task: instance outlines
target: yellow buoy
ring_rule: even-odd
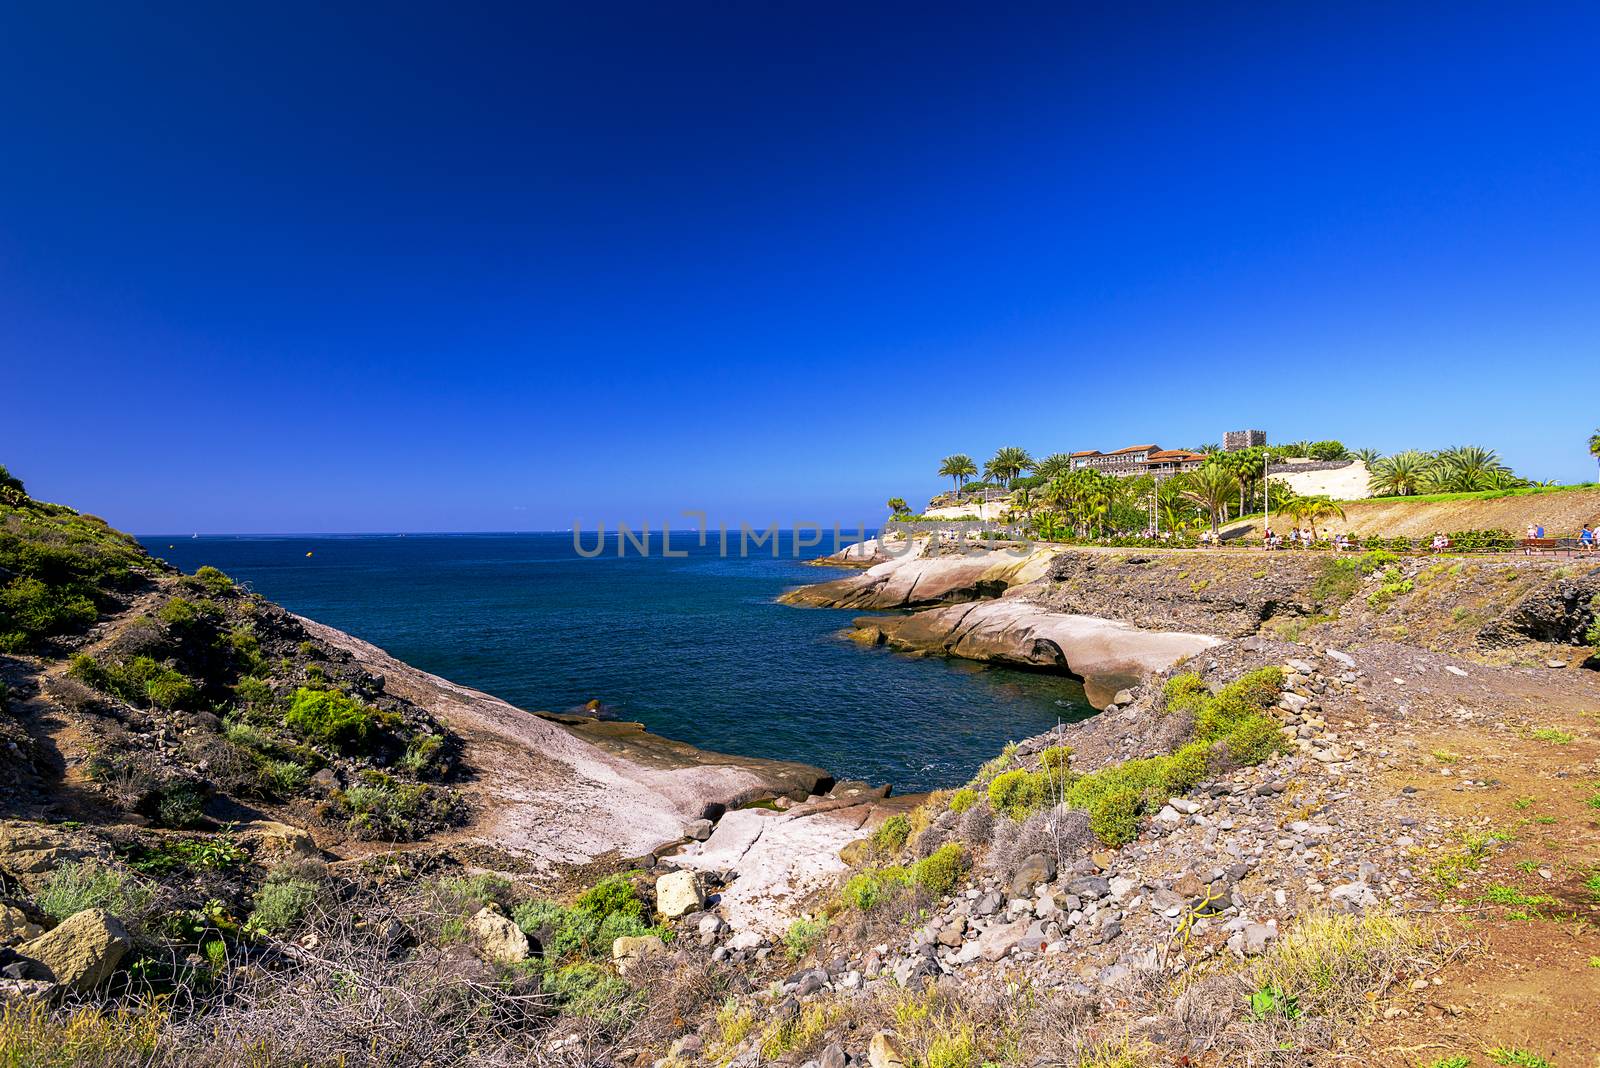
[[[312,557],[313,553],[309,551],[306,554],[307,557]]]

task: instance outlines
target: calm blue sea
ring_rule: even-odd
[[[667,559],[656,534],[647,558],[630,545],[620,558],[614,536],[597,559],[579,556],[569,533],[518,534],[184,537],[143,537],[149,551],[188,571],[209,563],[291,610],[359,636],[428,671],[532,709],[568,710],[596,697],[619,718],[640,720],[655,732],[719,751],[808,762],[842,777],[892,783],[901,792],[959,784],[1005,743],[1089,714],[1081,686],[1064,678],[861,648],[838,637],[855,612],[786,607],[773,602],[784,589],[846,573],[803,565],[784,536],[779,556],[722,557],[715,540],[702,549],[693,534],[672,535],[672,548],[690,555]],[[587,532],[584,547],[593,550],[597,535]]]

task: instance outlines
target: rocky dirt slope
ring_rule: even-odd
[[[1519,535],[1531,524],[1544,526],[1550,536],[1574,537],[1585,523],[1593,527],[1600,523],[1600,488],[1585,488],[1484,499],[1467,499],[1421,502],[1393,499],[1345,502],[1346,521],[1333,520],[1335,529],[1368,536],[1424,538],[1436,533],[1473,529],[1503,529]],[[1226,526],[1224,536],[1259,536],[1261,524],[1257,521]]]

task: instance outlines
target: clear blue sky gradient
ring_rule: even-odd
[[[1191,447],[1237,426],[1390,450],[1482,442],[1533,478],[1592,479],[1583,441],[1600,423],[1600,7],[1590,4],[1085,5],[531,5],[105,5],[12,4],[0,32],[0,457],[35,491],[145,532],[547,529],[603,520],[661,521],[696,506],[728,521],[877,520],[886,496],[927,497],[941,455],[1018,443],[1038,453],[1141,442]]]

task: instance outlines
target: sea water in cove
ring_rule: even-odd
[[[959,785],[1005,744],[1089,715],[1081,685],[1064,677],[863,648],[839,636],[859,612],[790,607],[774,603],[783,590],[849,573],[808,565],[794,556],[790,537],[741,558],[735,542],[724,557],[714,535],[703,548],[694,534],[672,534],[670,548],[687,556],[665,557],[658,533],[645,556],[629,543],[620,557],[614,535],[594,559],[577,553],[571,532],[526,534],[179,537],[144,537],[148,550],[187,571],[209,563],[291,610],[374,643],[403,661],[531,710],[568,711],[596,698],[619,718],[638,720],[655,732],[708,750],[812,763],[839,777],[891,783],[901,792]],[[593,551],[598,535],[587,531],[583,548]]]

